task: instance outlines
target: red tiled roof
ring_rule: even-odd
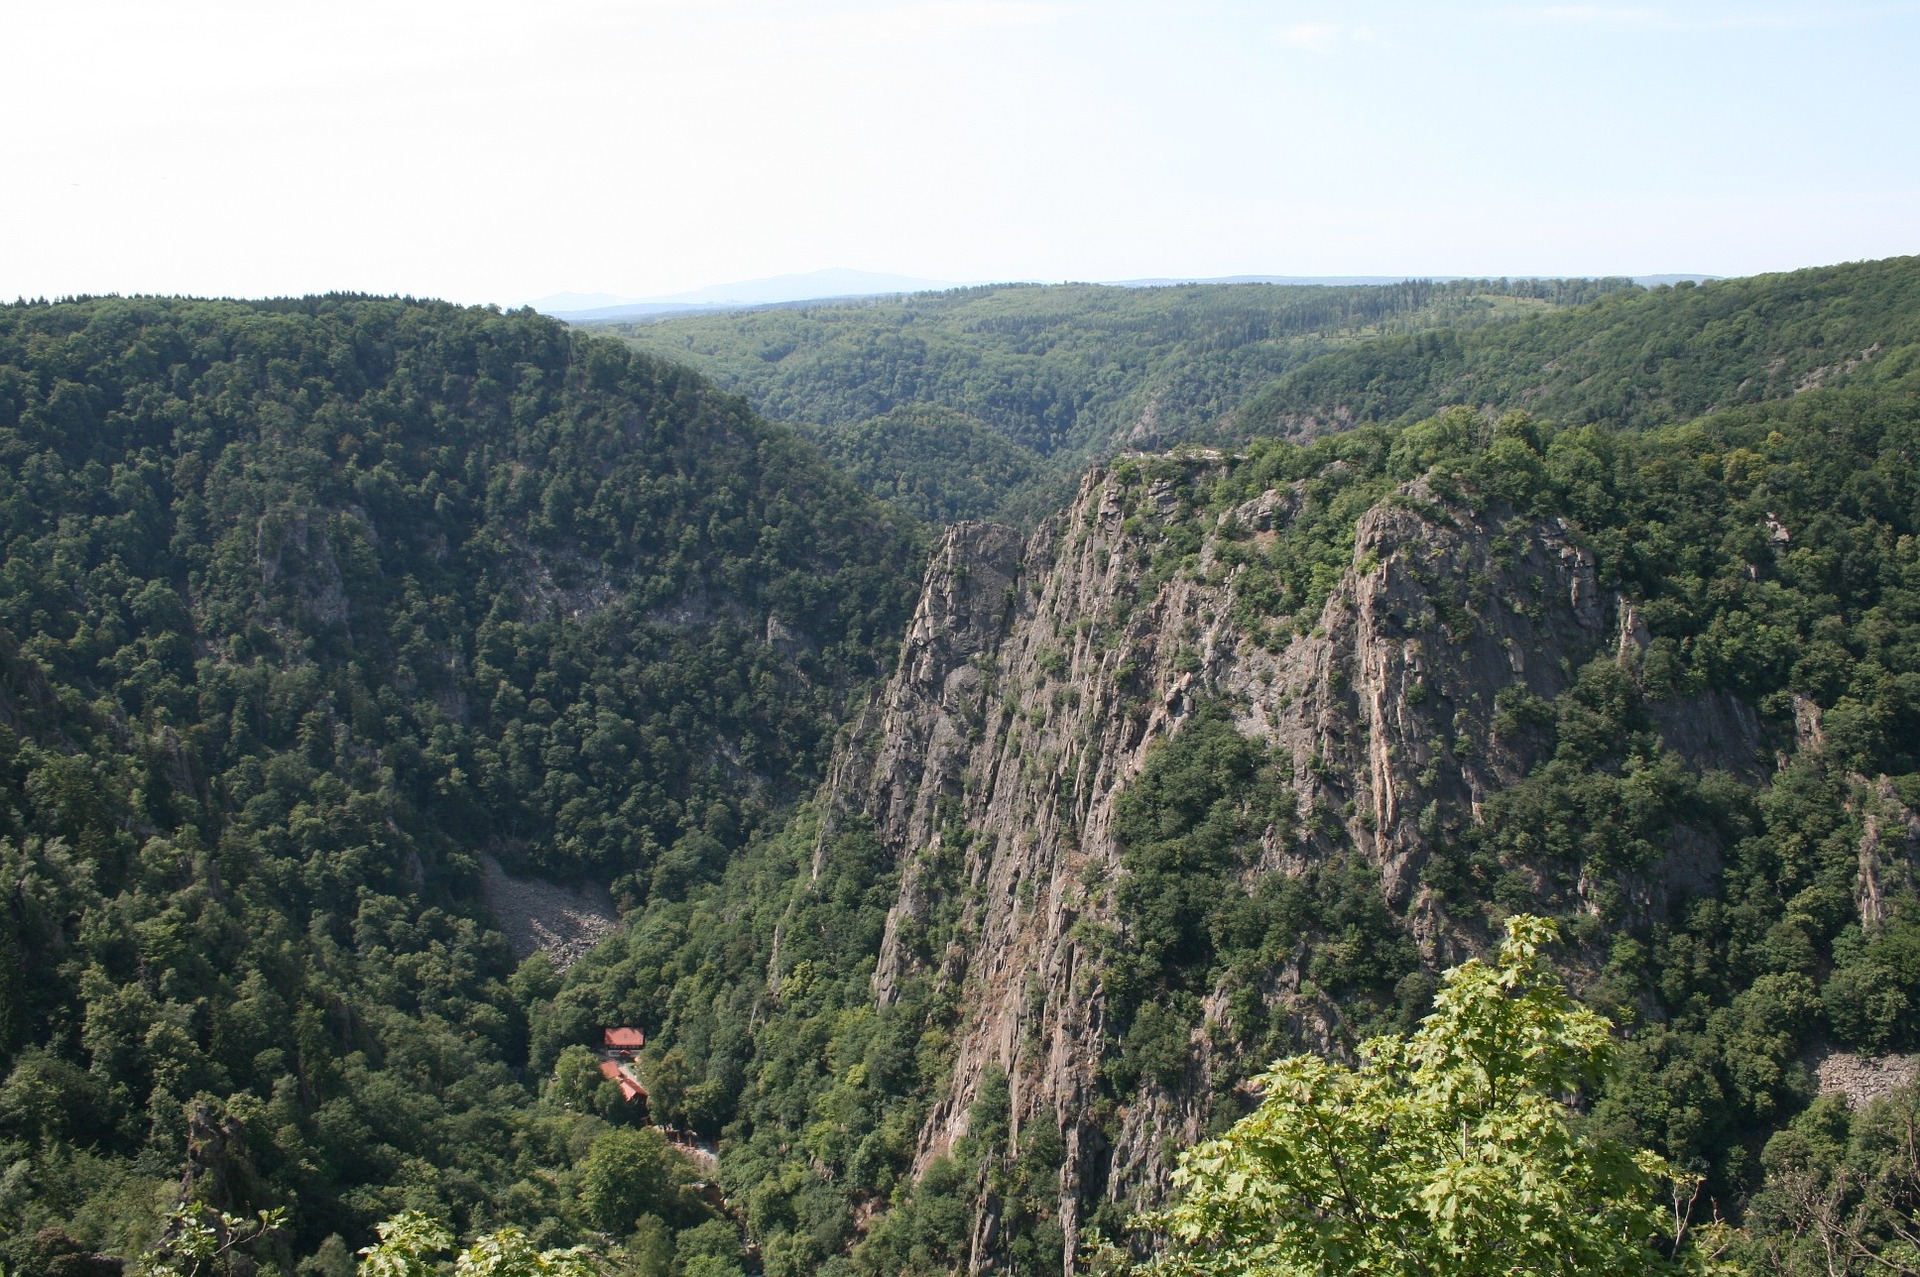
[[[603,1039],[606,1047],[621,1049],[639,1049],[645,1046],[645,1034],[639,1029],[622,1027],[604,1030]]]
[[[645,1089],[622,1071],[617,1063],[612,1060],[601,1060],[600,1070],[607,1079],[617,1083],[625,1100],[631,1102],[637,1099],[643,1100],[648,1098]]]

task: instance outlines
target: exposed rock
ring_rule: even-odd
[[[1920,817],[1902,803],[1889,778],[1883,776],[1869,788],[1864,778],[1855,777],[1856,790],[1867,790],[1855,803],[1864,808],[1862,815],[1863,831],[1859,846],[1855,896],[1862,928],[1877,932],[1885,923],[1887,898],[1896,895],[1911,895],[1920,866]]]
[[[520,570],[516,589],[530,616],[578,619],[591,616],[614,604],[625,592],[625,584],[614,577],[604,562],[575,548],[538,546],[521,536],[508,535],[504,543],[516,556]],[[680,628],[704,623],[710,615],[704,597],[697,595],[646,617],[648,623]],[[684,612],[687,619],[676,621],[674,611]]]
[[[264,595],[290,589],[296,608],[313,623],[324,628],[349,625],[350,607],[328,527],[329,514],[302,507],[289,507],[261,515],[256,528],[256,561]],[[347,512],[338,512],[331,518],[359,527],[370,542],[377,541],[364,521]]]
[[[619,926],[619,916],[606,889],[582,885],[571,888],[536,879],[509,877],[497,860],[482,853],[482,895],[500,926],[517,961],[537,952],[547,953],[556,971],[563,971]]]
[[[1825,744],[1822,710],[1816,702],[1796,692],[1792,699],[1797,749],[1805,751],[1823,749]]]
[[[1822,1050],[1811,1060],[1817,1081],[1819,1094],[1843,1094],[1853,1109],[1858,1110],[1899,1088],[1913,1083],[1920,1074],[1920,1054],[1898,1054],[1879,1057],[1870,1057],[1837,1050]]]
[[[1843,376],[1876,356],[1883,348],[1881,343],[1876,343],[1854,355],[1837,363],[1813,368],[1793,386],[1793,393],[1797,394],[1817,388],[1833,377]]]
[[[1729,771],[1748,783],[1759,783],[1765,771],[1763,754],[1765,735],[1753,707],[1717,689],[1682,699],[1650,702],[1646,708],[1665,747],[1682,756],[1698,771]]]
[[[1645,625],[1597,582],[1594,559],[1560,520],[1467,513],[1415,482],[1359,519],[1352,563],[1310,627],[1282,618],[1235,621],[1239,574],[1219,556],[1225,537],[1271,539],[1300,509],[1299,493],[1282,486],[1204,523],[1208,533],[1190,567],[1154,573],[1151,559],[1162,526],[1196,520],[1193,489],[1226,463],[1216,453],[1154,460],[1144,485],[1093,472],[1070,509],[1021,542],[1010,530],[976,522],[954,526],[936,551],[894,678],[870,704],[833,763],[823,831],[853,812],[867,817],[902,869],[872,985],[876,1002],[890,1004],[917,975],[950,985],[960,1010],[953,1067],[920,1132],[916,1173],[960,1138],[981,1080],[992,1067],[1007,1072],[1015,1143],[1026,1122],[1056,1124],[1066,1147],[1058,1211],[1069,1240],[1095,1201],[1150,1205],[1170,1186],[1168,1151],[1206,1131],[1221,1059],[1205,1024],[1195,1032],[1188,1082],[1169,1091],[1147,1080],[1105,1120],[1095,1120],[1108,1015],[1088,934],[1114,924],[1112,884],[1122,868],[1113,830],[1115,800],[1158,742],[1180,731],[1202,700],[1216,698],[1288,765],[1302,833],[1286,840],[1270,832],[1251,874],[1294,873],[1350,846],[1377,867],[1386,899],[1432,962],[1453,963],[1484,939],[1448,919],[1420,877],[1434,841],[1464,829],[1491,794],[1525,777],[1549,739],[1501,714],[1505,696],[1557,697],[1587,660],[1645,646]],[[1711,695],[1655,707],[1658,732],[1693,768],[1756,771],[1762,732],[1750,707]],[[1707,835],[1681,830],[1635,901],[1644,910],[1711,885],[1720,863]],[[1314,1040],[1333,1045],[1339,1008],[1299,997],[1299,971],[1278,968],[1263,989]],[[925,943],[934,917],[958,919],[938,953]],[[976,1222],[975,1241],[994,1236],[985,1219]]]

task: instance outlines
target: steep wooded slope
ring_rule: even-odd
[[[819,446],[825,457],[867,491],[930,524],[941,526],[963,519],[984,519],[1000,512],[1019,513],[1022,501],[1033,504],[1054,497],[1045,512],[1050,512],[1065,495],[1059,470],[1038,453],[1010,442],[989,426],[948,408],[912,403],[874,418],[844,426],[801,425],[800,429]]]
[[[1318,358],[1246,398],[1221,433],[1231,437],[1269,433],[1313,433],[1369,421],[1408,420],[1457,404],[1527,409],[1567,424],[1596,422],[1641,428],[1685,420],[1714,410],[1787,397],[1827,383],[1896,381],[1920,366],[1920,258],[1907,257],[1650,290],[1622,290],[1588,305],[1467,331],[1441,326],[1424,333],[1391,335]]]
[[[292,1205],[294,1254],[412,1205],[465,1224],[517,1220],[559,1238],[584,1226],[570,1177],[595,1124],[539,1098],[525,1074],[526,1006],[551,977],[532,967],[511,987],[507,948],[476,905],[483,855],[554,875],[612,880],[628,905],[676,898],[714,876],[758,824],[816,779],[847,689],[872,673],[905,618],[918,551],[899,521],[824,466],[808,446],[690,374],[534,316],[391,300],[328,298],[272,303],[114,300],[0,307],[0,852],[10,893],[0,915],[0,1124],[6,1164],[0,1248],[12,1272],[51,1272],[68,1244],[133,1255],[187,1165],[231,1208]]]
[[[1504,911],[1556,913],[1582,994],[1629,1027],[1624,1071],[1592,1116],[1705,1171],[1729,1211],[1758,1183],[1761,1141],[1811,1096],[1810,1051],[1910,1049],[1920,994],[1913,841],[1920,790],[1920,409],[1898,366],[1690,424],[1633,431],[1454,412],[1417,424],[1112,465],[1034,534],[963,522],[937,548],[915,611],[913,539],[793,437],[690,374],[524,316],[361,298],[266,304],[113,301],[0,309],[0,420],[6,427],[0,842],[13,891],[0,935],[4,1258],[27,1277],[71,1277],[92,1248],[136,1253],[181,1176],[233,1206],[293,1206],[292,1249],[332,1275],[376,1217],[416,1204],[469,1227],[518,1221],[554,1243],[602,1231],[622,1264],[744,1270],[736,1232],[678,1187],[586,1051],[605,1024],[644,1024],[655,1114],[719,1140],[721,1183],[767,1274],[1060,1271],[1079,1225],[1114,1232],[1128,1205],[1157,1198],[1178,1145],[1240,1112],[1249,1071],[1295,1046],[1333,1052],[1424,1011],[1436,967],[1479,947]],[[614,881],[626,929],[558,977],[538,959],[516,970],[474,903],[484,852],[516,871]],[[851,687],[889,667],[893,680],[832,738]],[[871,439],[878,457],[928,424],[907,415]]]
[[[1584,996],[1629,1026],[1623,1069],[1594,1116],[1709,1174],[1710,1191],[1731,1212],[1756,1185],[1759,1143],[1813,1093],[1801,1053],[1831,1042],[1872,1053],[1913,1042],[1916,828],[1920,607],[1919,405],[1906,396],[1824,393],[1645,435],[1471,415],[1248,454],[1129,459],[1089,478],[1073,508],[1026,539],[993,525],[958,524],[937,549],[897,670],[841,751],[819,811],[782,851],[793,896],[760,906],[771,959],[733,1004],[814,1047],[743,1062],[736,1192],[761,1194],[769,1270],[800,1272],[844,1245],[867,1272],[1060,1271],[1079,1226],[1115,1229],[1129,1208],[1161,1197],[1176,1148],[1244,1111],[1248,1075],[1284,1049],[1333,1051],[1423,1013],[1436,968],[1480,948],[1507,910],[1558,914]],[[584,979],[581,994],[654,969],[639,951]],[[838,925],[876,895],[891,897],[884,929]],[[664,1008],[700,977],[646,995]]]

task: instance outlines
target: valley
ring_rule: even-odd
[[[1492,281],[1376,287],[1001,288],[575,330],[525,312],[346,296],[255,303],[113,298],[1,307],[0,848],[12,888],[0,940],[0,1257],[22,1277],[110,1277],[169,1244],[173,1203],[287,1216],[236,1258],[313,1277],[348,1277],[377,1224],[417,1210],[464,1237],[517,1227],[534,1247],[589,1246],[604,1271],[652,1275],[1076,1273],[1103,1247],[1156,1247],[1131,1220],[1172,1200],[1181,1153],[1254,1112],[1267,1066],[1296,1051],[1351,1064],[1368,1038],[1415,1031],[1452,967],[1495,952],[1512,917],[1553,919],[1552,965],[1580,1005],[1615,1025],[1609,1071],[1580,1091],[1579,1129],[1655,1153],[1700,1179],[1699,1210],[1739,1227],[1725,1258],[1751,1272],[1807,1273],[1836,1228],[1894,1254],[1899,1224],[1861,1184],[1898,1184],[1920,1017],[1920,258],[1650,290],[1622,281]],[[599,1052],[621,1026],[645,1028],[609,1077]]]

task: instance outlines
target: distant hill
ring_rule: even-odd
[[[835,456],[834,435],[913,404],[943,407],[1038,459],[1040,468],[1006,491],[1015,518],[1028,491],[1058,492],[1085,463],[1124,449],[1149,449],[1186,441],[1232,444],[1259,434],[1317,434],[1363,422],[1416,418],[1453,404],[1528,408],[1568,422],[1604,421],[1639,429],[1732,405],[1777,399],[1824,382],[1877,376],[1920,338],[1920,259],[1902,258],[1731,280],[1524,280],[1403,281],[1391,284],[1131,281],[1132,285],[1009,285],[608,325],[636,348],[692,365],[771,416],[801,424]],[[948,445],[917,458],[909,445],[927,433],[888,431],[888,446],[864,443],[859,480],[878,496],[919,493],[908,505],[924,516],[941,507],[978,513],[979,489],[942,493],[958,475]]]
[[[629,298],[611,294],[560,293],[528,303],[534,310],[571,323],[595,323],[722,310],[732,310],[807,301],[916,293],[953,287],[952,283],[888,273],[833,268],[806,273],[785,275],[721,284],[675,294],[646,298]]]
[[[1314,359],[1248,398],[1215,433],[1224,438],[1270,433],[1314,433],[1362,422],[1418,418],[1454,404],[1526,408],[1571,423],[1598,422],[1640,428],[1686,419],[1716,409],[1787,397],[1823,383],[1876,378],[1910,369],[1920,354],[1920,256],[1744,278],[1613,293],[1587,306],[1530,316],[1517,323],[1389,335]]]
[[[1383,286],[1237,284],[1125,288],[1102,285],[998,285],[878,300],[806,305],[609,326],[640,351],[690,364],[771,416],[805,425],[819,438],[909,405],[934,405],[961,415],[1040,459],[1054,476],[1072,476],[1086,459],[1121,449],[1162,446],[1203,432],[1232,412],[1244,397],[1320,354],[1384,335],[1448,325],[1468,329],[1600,298],[1634,286],[1624,280],[1406,282]],[[877,493],[939,490],[940,477],[869,470],[864,481]],[[892,465],[910,466],[908,458],[891,448]]]
[[[1450,283],[1477,278],[1469,276],[1431,275],[1299,276],[1236,275],[1216,277],[1161,277],[1108,281],[1111,285],[1125,287],[1161,287],[1200,284],[1263,284],[1298,286],[1302,285],[1336,287],[1394,285],[1418,278],[1435,283]],[[1692,274],[1629,276],[1632,283],[1647,288],[1686,282],[1699,283],[1721,278],[1717,276]],[[1549,276],[1511,277],[1534,280],[1561,278]]]

